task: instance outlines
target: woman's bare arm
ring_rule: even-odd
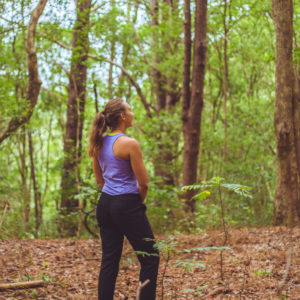
[[[137,179],[139,187],[139,193],[142,199],[143,203],[145,199],[148,191],[148,177],[146,169],[143,160],[142,156],[142,152],[139,144],[136,140],[132,139],[128,142],[128,145],[130,161],[133,171]]]
[[[93,169],[96,180],[97,183],[101,190],[102,190],[102,189],[104,185],[104,180],[102,175],[102,171],[100,167],[99,163],[96,157],[93,157]]]

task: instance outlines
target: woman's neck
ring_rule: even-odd
[[[118,127],[111,130],[111,133],[125,133],[126,128],[122,126],[118,126]]]

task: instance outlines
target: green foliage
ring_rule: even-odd
[[[189,272],[196,268],[206,268],[206,264],[205,266],[204,261],[196,261],[192,259],[188,259],[184,260],[177,260],[173,263],[177,266],[184,270],[184,272]]]
[[[208,251],[212,250],[216,251],[219,250],[217,251],[231,250],[231,248],[224,246],[220,247],[216,247],[214,246],[212,247],[207,247],[201,248],[203,247],[188,249],[184,249],[184,252],[189,253],[193,252]]]
[[[254,275],[258,277],[265,277],[270,275],[271,271],[266,269],[265,271],[265,269],[261,270],[262,269],[258,269],[254,270]]]
[[[183,292],[188,293],[193,293],[193,295],[198,296],[196,295],[200,295],[202,294],[204,290],[208,288],[208,285],[205,285],[198,287],[195,289],[187,289],[183,290]]]
[[[156,233],[188,231],[201,231],[208,227],[219,227],[221,210],[218,191],[220,186],[225,206],[225,220],[227,224],[241,226],[271,224],[276,173],[275,144],[273,125],[275,85],[274,64],[276,43],[272,21],[270,1],[231,1],[224,16],[224,2],[213,0],[208,3],[207,57],[200,148],[198,166],[198,184],[188,188],[196,190],[196,212],[192,218],[186,214],[180,196],[183,156],[183,142],[181,122],[181,99],[174,108],[158,111],[152,110],[153,118],[148,117],[137,93],[129,80],[117,66],[112,67],[112,94],[125,98],[132,107],[135,114],[135,126],[128,131],[128,135],[137,139],[141,145],[150,180],[150,186],[147,198],[147,214]],[[14,236],[34,238],[34,210],[33,187],[30,177],[30,166],[27,134],[30,129],[33,139],[36,176],[43,202],[43,221],[39,230],[40,236],[53,237],[58,235],[57,221],[59,217],[62,169],[64,156],[63,144],[66,116],[69,78],[66,72],[70,70],[72,52],[58,45],[55,40],[71,48],[73,28],[76,16],[74,1],[49,1],[37,27],[36,44],[42,89],[30,123],[25,128],[25,145],[22,129],[0,145],[0,204],[1,238]],[[149,6],[126,1],[106,3],[94,1],[91,15],[89,31],[89,52],[100,58],[109,59],[123,66],[139,85],[148,102],[156,109],[156,85],[153,78],[153,65],[161,74],[163,89],[181,95],[183,56],[183,2],[174,2],[172,8],[164,1],[158,2],[157,25],[153,25],[153,12]],[[22,115],[27,105],[27,54],[25,50],[26,27],[35,1],[1,1],[0,12],[3,16],[0,23],[0,134],[4,131],[12,117]],[[87,154],[89,128],[95,113],[95,87],[98,98],[98,105],[100,110],[110,96],[108,77],[110,64],[88,59],[88,74],[81,161],[79,166],[80,180],[80,192],[75,198],[83,200],[85,212],[94,208],[100,195],[93,174],[91,161]],[[227,46],[229,88],[227,98],[227,119],[228,125],[226,158],[223,154],[225,139],[224,122],[224,19],[228,27]],[[25,186],[30,194],[29,221],[25,223]],[[299,28],[299,3],[294,0],[294,28]],[[293,57],[296,70],[299,65],[299,43],[294,42]],[[87,218],[93,231],[98,231],[94,212]],[[300,41],[299,30],[294,30],[295,41]],[[25,166],[22,167],[22,152],[25,156]],[[85,230],[82,236],[90,236]],[[73,217],[77,220],[77,212]]]
[[[237,221],[242,223],[242,220],[236,220],[237,217],[241,217],[245,218],[245,209],[242,216],[230,214],[232,206],[234,207],[236,199],[232,196],[235,194],[244,198],[248,198],[252,199],[252,195],[250,193],[251,188],[244,185],[226,183],[224,178],[218,177],[214,177],[207,181],[203,181],[199,184],[195,184],[190,186],[183,186],[182,191],[193,190],[200,191],[193,197],[196,201],[197,211],[195,215],[194,226],[200,231],[208,226],[221,226],[223,217],[226,224],[235,224]],[[227,191],[226,197],[222,194]]]

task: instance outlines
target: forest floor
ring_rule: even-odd
[[[212,247],[222,247],[225,235],[220,231],[209,231],[199,234],[176,234],[171,236],[163,235],[157,236],[157,240],[166,247],[161,252],[157,294],[157,299],[267,299],[300,299],[300,229],[289,229],[282,227],[272,227],[268,228],[230,229],[226,246],[230,248],[222,251],[223,263],[219,262],[221,250],[210,248],[185,253],[184,249]],[[97,282],[101,258],[101,249],[100,240],[94,239],[79,240],[61,239],[8,239],[0,241],[0,283],[16,282],[30,280],[44,280],[46,286],[29,289],[0,291],[0,299],[72,299],[76,300],[87,299],[97,299]],[[139,264],[128,242],[125,241],[121,263],[115,291],[115,299],[134,299],[138,283]],[[280,281],[284,283],[281,297],[276,296]],[[177,265],[178,261],[187,263],[186,270]],[[167,266],[167,254],[166,249],[170,249],[170,258]],[[205,267],[197,265],[200,261]],[[171,251],[173,243],[175,251]]]

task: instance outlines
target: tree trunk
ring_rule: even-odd
[[[81,143],[84,118],[84,112],[86,89],[87,68],[86,64],[88,57],[88,46],[89,20],[91,4],[91,0],[77,0],[76,21],[73,31],[72,56],[71,63],[71,69],[69,77],[67,117],[65,137],[64,138],[64,161],[62,177],[62,194],[61,205],[62,223],[60,227],[62,235],[75,235],[77,226],[76,219],[70,216],[67,219],[66,216],[77,211],[78,207],[78,201],[73,198],[78,192],[76,174],[78,165],[81,157]]]
[[[109,66],[109,72],[108,89],[108,95],[109,99],[112,99],[113,97],[113,66],[111,63]],[[116,52],[115,45],[115,40],[113,40],[111,41],[110,52],[110,60],[113,61],[115,60],[115,50]]]
[[[223,165],[226,161],[227,151],[227,146],[228,132],[227,134],[228,128],[227,111],[227,107],[228,87],[228,63],[227,46],[228,42],[227,37],[228,39],[228,33],[229,29],[226,21],[227,11],[227,0],[224,0],[224,8],[223,21],[224,39],[223,50],[224,70],[224,84],[223,88],[224,98],[224,136],[223,157]]]
[[[29,188],[27,182],[27,175],[26,154],[26,139],[25,128],[23,125],[21,129],[22,132],[20,136],[20,140],[18,142],[18,150],[21,162],[20,171],[22,182],[23,195],[24,211],[24,219],[25,227],[28,227],[28,225],[30,214],[30,193]]]
[[[190,185],[195,183],[197,179],[197,165],[199,149],[201,117],[203,106],[203,95],[206,54],[206,28],[207,8],[207,4],[206,0],[196,0],[195,27],[194,52],[192,78],[192,85],[190,103],[187,98],[183,101],[182,114],[183,125],[184,145],[183,168],[183,185]],[[195,210],[195,201],[192,197],[194,192],[187,192],[184,197],[186,201],[187,210],[194,212]],[[188,93],[187,86],[188,80],[185,78],[186,74],[184,72],[184,97]],[[187,54],[188,46],[185,46],[185,55]],[[185,57],[185,69],[188,64]],[[189,22],[185,19],[185,25]]]
[[[159,111],[165,108],[166,104],[166,93],[164,87],[163,88],[165,79],[158,68],[158,67],[160,63],[160,58],[156,53],[154,59],[153,63],[154,67],[152,69],[152,76],[154,80],[154,88],[156,96],[156,107],[157,111]],[[151,23],[152,27],[158,26],[159,24],[159,7],[158,0],[152,0],[152,21]],[[152,40],[152,48],[155,49],[160,46],[155,31]]]
[[[0,136],[0,144],[13,133],[21,126],[29,121],[31,117],[39,95],[41,83],[39,76],[38,69],[37,58],[35,46],[35,38],[36,28],[39,18],[42,14],[45,6],[48,0],[40,0],[36,8],[33,10],[28,27],[26,41],[26,50],[28,58],[28,87],[26,95],[26,99],[28,102],[28,107],[17,117],[13,118],[10,120],[6,129]]]
[[[34,150],[32,140],[32,136],[30,131],[28,131],[28,136],[29,152],[30,162],[31,176],[31,180],[33,185],[34,197],[34,201],[35,207],[34,205],[35,219],[35,238],[39,237],[38,236],[38,232],[40,225],[42,221],[42,211],[41,194],[37,184],[36,177],[34,159]]]
[[[175,185],[175,169],[167,166],[174,165],[175,158],[178,146],[178,135],[174,137],[173,124],[165,122],[162,125],[159,133],[156,132],[152,134],[157,137],[157,143],[159,150],[153,157],[154,170],[155,176],[158,180],[156,182],[158,187],[162,188],[166,185]],[[164,59],[160,54],[155,54],[152,70],[153,83],[156,96],[156,109],[158,114],[163,114],[166,112],[172,112],[180,99],[180,93],[178,87],[179,86],[177,77],[174,72],[170,72],[170,75],[163,74],[159,69]],[[152,14],[152,26],[159,26],[159,15],[162,21],[171,23],[175,19],[174,15],[178,14],[178,2],[176,1],[163,0],[165,6],[160,7],[158,0],[153,0],[152,5],[153,9]],[[158,47],[163,49],[172,55],[176,53],[179,43],[179,38],[168,38],[169,33],[162,32],[159,40],[155,34],[153,36],[153,49]],[[161,203],[160,199],[157,204],[158,205],[162,204]]]
[[[284,225],[293,226],[299,222],[299,216],[297,212],[297,207],[299,204],[299,175],[297,166],[296,151],[297,136],[295,134],[296,131],[294,125],[295,109],[300,110],[295,105],[296,90],[295,89],[295,77],[293,68],[292,53],[293,29],[293,5],[292,0],[272,0],[272,11],[275,28],[276,38],[276,86],[275,115],[274,122],[277,151],[276,160],[277,158],[277,172],[275,193],[274,206],[274,225]]]
[[[298,194],[300,199],[300,70],[296,71],[295,90],[295,95],[293,103],[294,119],[293,117],[295,134],[296,148],[297,169],[298,171]],[[298,202],[296,204],[298,215],[299,220],[300,218],[300,202],[298,198]],[[296,72],[298,71],[299,73]]]

